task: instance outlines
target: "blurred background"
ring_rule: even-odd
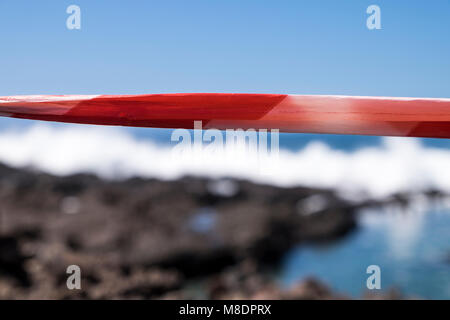
[[[208,157],[192,162],[172,156],[171,130],[71,125],[0,118],[0,298],[314,298],[359,297],[372,298],[420,297],[430,299],[450,299],[450,140],[302,134],[280,134],[280,153],[277,160],[258,167],[249,164],[244,157],[231,162]],[[39,94],[136,94],[190,92],[219,92],[385,96],[450,98],[450,44],[448,40],[450,3],[446,1],[285,1],[132,1],[1,1],[0,6],[0,96]],[[67,265],[78,264],[82,271],[82,290],[69,291],[65,285]],[[366,8],[374,3],[381,8],[381,30],[368,30]],[[367,290],[367,266],[380,266],[382,290]],[[66,26],[69,5],[79,5],[81,12],[81,30],[69,30]]]

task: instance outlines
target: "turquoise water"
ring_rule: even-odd
[[[279,280],[283,286],[287,287],[308,276],[316,276],[334,289],[353,297],[360,297],[366,290],[366,281],[370,274],[365,273],[368,265],[378,265],[381,270],[381,290],[387,290],[394,287],[406,295],[430,299],[450,299],[450,208],[434,208],[416,211],[388,210],[379,213],[371,212],[364,215],[360,220],[360,228],[349,236],[333,244],[320,246],[306,245],[297,247],[287,254],[283,261]]]

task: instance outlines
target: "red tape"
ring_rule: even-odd
[[[82,96],[68,95],[18,96],[0,97],[0,115],[18,118],[76,123],[146,127],[193,129],[194,121],[202,121],[203,128],[230,129],[278,129],[282,132],[291,132],[396,136],[450,138],[450,99],[330,96],[259,94],[190,93],[184,94],[116,95]]]

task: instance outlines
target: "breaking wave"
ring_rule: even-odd
[[[89,126],[70,126],[58,127],[42,124],[38,124],[27,128],[3,130],[0,134],[0,162],[16,167],[33,167],[53,174],[64,175],[81,172],[91,172],[107,178],[119,178],[133,176],[140,176],[164,179],[175,179],[185,175],[197,175],[217,178],[222,177],[230,177],[283,186],[303,185],[338,189],[345,194],[365,194],[376,197],[385,196],[400,191],[412,191],[416,192],[432,188],[450,192],[450,150],[422,146],[419,140],[410,138],[384,138],[381,146],[373,147],[364,147],[351,152],[346,152],[332,148],[321,142],[312,142],[298,152],[280,149],[278,157],[261,158],[254,149],[243,151],[217,150],[211,153],[198,152],[182,156],[174,155],[173,144],[162,145],[149,140],[138,139],[121,128]]]

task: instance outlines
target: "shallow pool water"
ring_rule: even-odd
[[[335,290],[353,297],[359,297],[367,290],[366,283],[369,276],[366,272],[368,265],[378,265],[381,270],[381,290],[387,290],[394,287],[409,296],[431,299],[450,299],[450,207],[443,202],[430,204],[426,201],[417,201],[421,204],[406,208],[392,207],[367,211],[361,214],[359,221],[360,228],[345,238],[331,244],[323,245],[305,245],[296,247],[287,254],[282,263],[281,272],[279,280],[283,286],[287,287],[308,276],[315,276],[323,281]]]

